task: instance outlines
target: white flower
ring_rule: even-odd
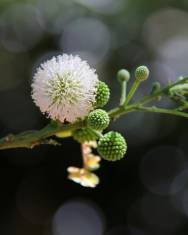
[[[40,66],[34,76],[34,79],[32,85],[32,97],[35,103],[40,109],[42,113],[47,113],[50,118],[54,120],[73,122],[80,118],[84,118],[93,108],[93,104],[95,100],[96,89],[96,85],[98,81],[98,77],[93,69],[90,68],[86,61],[81,60],[79,56],[75,56],[64,54],[53,58],[47,61]]]

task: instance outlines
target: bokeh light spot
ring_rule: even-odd
[[[74,234],[81,235],[85,234],[90,235],[102,235],[104,231],[104,224],[103,217],[100,210],[92,203],[86,201],[82,201],[76,200],[74,201],[70,201],[64,204],[63,206],[59,208],[54,217],[53,222],[53,235],[72,235]]]

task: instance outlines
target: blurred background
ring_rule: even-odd
[[[131,113],[112,124],[110,128],[121,132],[125,137],[128,143],[128,152],[125,159],[116,163],[102,162],[102,166],[97,173],[101,180],[100,185],[95,189],[84,188],[68,180],[66,170],[69,165],[81,166],[80,145],[70,139],[64,140],[62,147],[41,146],[31,150],[20,149],[0,151],[0,234],[5,235],[133,235],[184,235],[188,233],[188,127],[186,119],[156,114]],[[188,0],[141,0],[24,0],[0,0],[0,137],[8,133],[17,133],[30,129],[41,129],[48,121],[31,100],[31,81],[36,68],[40,63],[54,55],[65,53],[78,54],[96,68],[100,78],[108,84],[112,90],[111,100],[106,108],[109,109],[117,105],[119,100],[119,88],[116,75],[118,69],[125,68],[133,72],[138,65],[145,64],[150,68],[151,72],[150,80],[142,84],[136,95],[136,99],[149,92],[152,81],[158,81],[164,86],[170,80],[174,81],[179,75],[188,75]],[[162,103],[167,107],[173,105],[165,99]]]

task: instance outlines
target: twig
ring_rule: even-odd
[[[0,139],[0,150],[4,149],[19,148],[32,148],[38,145],[45,143],[49,144],[54,143],[52,140],[48,140],[48,138],[53,136],[61,132],[63,139],[70,135],[71,131],[79,128],[86,127],[86,121],[80,121],[73,124],[61,124],[52,122],[42,129],[37,131],[36,130],[30,131],[25,132],[17,135],[8,135],[5,137]],[[156,99],[161,96],[168,96],[169,90],[173,87],[179,84],[182,84],[188,81],[188,76],[176,82],[153,94],[145,96],[140,100],[132,104],[128,105],[128,103],[131,99],[134,92],[136,86],[132,88],[131,94],[127,97],[126,105],[120,105],[120,106],[110,110],[108,113],[112,120],[119,118],[121,116],[126,114],[130,112],[139,111],[147,112],[162,113],[188,118],[188,113],[183,112],[177,109],[169,109],[153,107],[144,107],[143,105],[148,103]],[[122,87],[122,92],[124,91],[126,87]],[[122,100],[125,101],[125,97],[123,95]],[[67,136],[67,130],[70,133]],[[62,133],[65,132],[65,135]]]

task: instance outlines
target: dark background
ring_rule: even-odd
[[[156,114],[133,113],[123,117],[111,125],[110,129],[120,131],[125,137],[128,143],[128,151],[124,160],[114,163],[102,161],[102,165],[97,173],[100,177],[100,185],[95,189],[84,188],[68,180],[66,170],[68,166],[81,166],[80,145],[71,139],[63,140],[62,147],[41,146],[31,150],[18,149],[0,151],[0,234],[5,235],[133,235],[185,235],[188,231],[188,152],[187,138],[188,124],[186,119]],[[105,108],[109,109],[117,105],[119,100],[119,87],[115,77],[119,68],[126,68],[133,72],[136,67],[141,64],[147,65],[151,71],[150,80],[142,84],[136,95],[137,99],[148,92],[152,81],[158,81],[164,86],[170,80],[174,81],[178,76],[188,74],[188,0],[153,1],[149,0],[36,0],[28,1],[0,0],[0,136],[10,133],[17,133],[30,129],[41,129],[48,121],[39,111],[32,101],[31,96],[31,80],[36,68],[40,63],[53,55],[64,53],[78,54],[96,68],[100,78],[106,82],[111,88],[111,101]],[[167,107],[173,106],[168,100],[164,100],[161,104]]]

